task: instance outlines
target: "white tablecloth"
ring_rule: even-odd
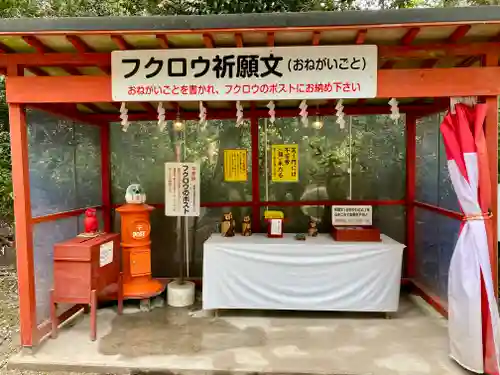
[[[282,238],[267,238],[263,233],[245,237],[238,234],[234,237],[226,238],[214,233],[204,244],[203,285],[203,309],[254,309],[356,311],[393,312],[398,309],[403,250],[405,246],[384,235],[381,242],[336,242],[327,234],[316,237],[307,237],[306,241],[296,241],[293,234],[287,234]]]

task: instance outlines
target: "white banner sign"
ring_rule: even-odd
[[[200,216],[200,171],[198,163],[182,163],[170,162],[165,164],[165,187],[166,191],[165,202],[165,212],[166,216]]]
[[[263,47],[241,48],[187,49],[112,51],[112,96],[114,101],[150,101],[271,100],[303,99],[356,98],[374,98],[377,93],[377,70],[378,54],[376,45],[348,45],[340,46]]]
[[[337,205],[332,207],[332,225],[352,225],[367,226],[371,226],[373,222],[372,219],[372,206],[364,205]]]

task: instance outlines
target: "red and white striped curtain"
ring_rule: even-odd
[[[465,368],[473,372],[500,375],[499,345],[500,341],[498,308],[495,297],[489,253],[489,247],[493,245],[491,241],[492,223],[489,213],[491,202],[491,183],[487,155],[487,151],[483,125],[486,117],[486,104],[478,104],[472,107],[462,104],[455,104],[455,113],[448,112],[440,127],[445,147],[449,172],[452,183],[465,217],[450,264],[448,286],[448,301],[450,353],[451,357]]]

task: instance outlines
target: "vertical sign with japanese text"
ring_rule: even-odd
[[[286,144],[284,145],[272,145],[272,182],[298,182],[298,144]]]
[[[337,46],[266,47],[165,50],[139,50],[113,51],[111,55],[112,79],[112,96],[114,101],[158,101],[263,100],[357,98],[375,98],[377,93],[377,75],[378,53],[376,45],[343,45]]]
[[[169,162],[165,164],[165,212],[166,216],[200,216],[200,172],[199,163]]]
[[[229,182],[247,182],[247,149],[224,149],[224,181]]]

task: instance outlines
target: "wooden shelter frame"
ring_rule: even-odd
[[[26,114],[26,108],[34,108],[99,127],[101,136],[102,188],[102,205],[96,208],[102,210],[105,230],[110,231],[112,214],[110,163],[110,123],[118,120],[119,104],[113,102],[111,92],[111,53],[95,50],[85,38],[96,37],[109,39],[117,50],[133,49],[133,37],[152,35],[158,49],[176,48],[170,41],[182,35],[198,35],[206,48],[217,48],[220,35],[232,35],[234,47],[243,47],[253,34],[265,35],[264,45],[275,46],[278,35],[293,34],[299,41],[293,45],[325,45],[324,35],[337,32],[353,35],[345,44],[377,44],[379,53],[378,88],[377,98],[410,99],[400,104],[400,111],[406,114],[406,194],[403,200],[350,201],[350,204],[403,205],[406,209],[407,268],[405,281],[445,316],[446,308],[442,302],[414,280],[415,272],[415,209],[420,208],[461,220],[462,214],[416,200],[416,123],[419,118],[448,109],[449,97],[476,96],[487,104],[488,110],[485,127],[493,196],[491,209],[494,220],[494,244],[498,243],[496,239],[498,146],[498,112],[497,97],[500,93],[500,20],[458,20],[434,22],[395,22],[391,24],[354,24],[280,27],[263,26],[249,27],[181,29],[111,29],[107,30],[39,28],[12,31],[0,29],[0,74],[5,74],[10,123],[20,313],[21,343],[24,347],[35,347],[50,330],[48,321],[37,326],[33,250],[33,228],[35,224],[81,215],[85,208],[33,218],[31,207]],[[252,202],[230,202],[231,206],[252,206],[255,227],[259,227],[260,208],[264,206],[280,206],[346,203],[326,200],[306,202],[260,202],[258,152],[252,152]],[[360,115],[389,113],[389,105],[370,104],[370,100],[361,99],[346,106],[345,114]],[[258,148],[258,118],[269,116],[262,103],[250,103],[245,115],[250,119],[252,151]],[[146,101],[140,110],[129,112],[129,121],[157,120],[156,107]],[[174,119],[179,109],[183,119],[197,119],[198,112],[185,109],[182,103],[170,103],[166,115],[166,119]],[[437,42],[417,42],[418,35],[431,28],[445,30],[446,37]],[[235,119],[234,108],[219,109],[208,106],[208,119]],[[381,30],[401,35],[394,43],[372,42],[368,36]],[[483,25],[498,29],[495,35],[468,40],[467,35],[474,28]],[[297,108],[277,105],[276,117],[293,117],[298,115]],[[490,252],[495,289],[498,280],[497,247]],[[335,100],[327,100],[319,106],[319,114],[333,114]],[[51,38],[62,39],[72,50],[54,48],[45,42]],[[9,43],[14,39],[25,43],[27,50],[19,51]],[[80,307],[76,306],[60,315],[61,323]],[[202,205],[208,207],[228,206],[228,202],[213,202]],[[439,65],[451,57],[454,63],[445,66]],[[100,72],[91,74],[85,72],[89,67]],[[500,12],[496,6],[483,12]]]

